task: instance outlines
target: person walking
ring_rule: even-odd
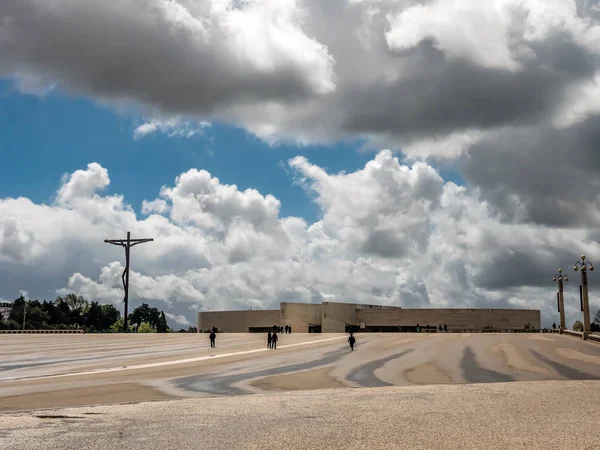
[[[214,331],[211,331],[210,336],[209,334],[210,344],[211,348],[215,348],[216,346],[215,342],[216,340],[216,335]]]
[[[271,347],[272,349],[276,349],[277,347],[278,336],[277,333],[274,333],[272,336]]]
[[[444,324],[444,332],[447,333],[448,332],[447,325],[448,324]]]
[[[271,348],[272,339],[272,335],[270,331],[268,332],[267,341],[267,348]]]
[[[352,352],[354,349],[354,348],[356,340],[352,333],[350,335],[348,339],[348,341]]]

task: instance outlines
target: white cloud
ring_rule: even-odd
[[[156,199],[152,201],[143,200],[142,205],[142,213],[147,215],[154,213],[160,214],[164,214],[169,211],[169,206],[165,200],[161,199]]]
[[[403,153],[409,161],[431,159],[452,160],[468,152],[469,148],[474,144],[480,141],[485,134],[478,130],[466,130],[466,131],[454,133],[444,136],[428,138],[411,142],[402,148]]]
[[[419,162],[405,166],[389,151],[383,150],[362,169],[352,173],[330,174],[300,156],[288,162],[301,183],[314,194],[323,218],[312,225],[297,217],[280,217],[280,202],[272,196],[223,184],[206,171],[193,169],[178,176],[173,186],[161,188],[160,216],[150,207],[144,219],[138,219],[121,197],[102,196],[97,193],[109,180],[105,169],[95,163],[65,178],[53,206],[39,205],[23,199],[0,199],[0,211],[11,210],[11,221],[0,222],[0,235],[14,236],[14,229],[28,230],[35,239],[35,252],[25,244],[4,252],[2,297],[10,297],[25,287],[33,297],[45,295],[53,285],[59,294],[73,292],[89,299],[122,306],[123,248],[103,244],[103,238],[121,238],[128,229],[134,237],[153,237],[155,241],[135,247],[132,252],[131,285],[131,308],[144,301],[164,309],[172,323],[195,323],[195,310],[271,308],[281,301],[334,301],[438,307],[521,307],[541,309],[547,325],[556,319],[551,276],[560,264],[567,268],[582,251],[593,261],[600,258],[600,246],[593,238],[595,230],[550,228],[536,225],[502,223],[476,192],[443,180],[432,166]],[[566,306],[570,322],[579,314],[574,293]],[[36,276],[22,277],[24,265]],[[592,294],[593,311],[600,307]]]
[[[170,320],[180,325],[186,326],[190,326],[191,324],[186,318],[185,316],[181,315],[177,315],[169,313],[165,313],[165,316]]]
[[[413,48],[426,39],[434,39],[434,45],[442,51],[450,58],[462,58],[470,60],[484,67],[514,70],[519,69],[519,64],[511,52],[508,32],[512,22],[511,2],[502,0],[498,1],[475,2],[467,0],[438,0],[425,4],[416,4],[403,10],[398,15],[388,15],[390,28],[386,33],[387,44],[394,50],[405,50]]]
[[[64,176],[62,185],[58,192],[56,199],[57,203],[64,205],[69,205],[75,203],[80,199],[84,200],[96,194],[96,192],[102,190],[107,187],[110,183],[107,170],[96,163],[89,163],[87,170],[76,170],[73,174]]]
[[[567,128],[584,121],[591,116],[600,114],[600,72],[598,72],[593,79],[583,83],[574,85],[570,88],[566,90],[563,100],[563,106],[557,110],[553,123],[557,128]]]
[[[190,138],[196,135],[203,134],[205,128],[210,127],[210,122],[202,121],[198,123],[188,121],[184,121],[180,119],[172,119],[164,121],[156,119],[154,119],[137,126],[134,132],[134,139],[138,140],[158,132],[163,133],[171,137],[181,137]]]

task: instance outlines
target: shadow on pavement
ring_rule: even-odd
[[[196,392],[202,392],[220,395],[246,395],[251,394],[251,392],[232,386],[232,385],[243,381],[261,377],[286,374],[332,364],[347,354],[345,351],[346,345],[338,349],[325,354],[323,358],[303,363],[271,368],[258,371],[231,375],[216,374],[191,376],[177,379],[171,382],[180,389]]]
[[[381,380],[374,375],[374,371],[384,366],[388,362],[401,357],[414,350],[410,349],[405,351],[382,359],[376,360],[359,367],[351,372],[349,374],[346,378],[348,380],[356,383],[363,387],[379,387],[392,386],[392,384]]]
[[[600,380],[600,377],[580,371],[571,367],[562,364],[548,358],[534,350],[530,350],[531,353],[542,362],[553,368],[559,375],[567,379],[572,380]]]
[[[471,347],[467,346],[464,350],[463,357],[460,365],[463,372],[463,376],[466,382],[471,383],[486,383],[505,382],[516,381],[514,378],[508,375],[504,374],[481,367],[477,362],[475,355]]]

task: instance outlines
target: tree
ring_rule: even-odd
[[[578,320],[574,322],[573,327],[573,331],[583,332],[583,323],[580,321]]]
[[[89,308],[89,304],[82,296],[78,296],[72,293],[64,297],[64,301],[68,306],[70,311],[69,315],[71,319],[72,324],[76,325],[85,326],[85,316]]]
[[[117,308],[111,304],[106,304],[101,306],[102,311],[100,325],[100,331],[104,331],[109,330],[111,326],[121,318],[121,315]]]
[[[67,302],[61,297],[57,297],[55,301],[56,308],[59,310],[61,319],[61,324],[67,326],[71,325],[72,323],[71,311],[69,306]]]
[[[64,298],[65,304],[66,302],[72,312],[78,310],[83,313],[87,312],[88,306],[89,308],[89,303],[85,300],[83,296],[77,296],[76,294],[70,293]]]
[[[26,302],[25,298],[21,295],[20,297],[15,300],[12,305],[11,310],[9,314],[9,320],[19,323],[23,326],[23,322],[25,311],[25,306]]]
[[[114,333],[120,333],[124,332],[124,322],[123,318],[119,317],[116,322],[111,325],[109,329],[109,332]]]
[[[156,327],[157,332],[161,333],[165,333],[169,331],[169,329],[167,321],[165,315],[163,311],[161,311],[160,314],[157,329]]]
[[[49,328],[55,328],[62,324],[64,324],[66,316],[56,303],[49,301],[44,300],[41,307],[43,311],[47,314],[48,318],[48,324]]]
[[[92,301],[84,315],[84,323],[88,330],[92,331],[101,331],[102,313],[102,308],[97,301]]]
[[[135,308],[129,317],[130,322],[138,327],[144,322],[147,322],[153,329],[158,330],[160,323],[160,311],[155,307],[150,307],[148,304],[144,303],[139,306]]]
[[[137,330],[138,333],[156,333],[156,330],[147,322],[142,322],[139,326]]]
[[[42,308],[42,306],[39,301],[35,300],[27,302],[26,319],[26,328],[31,329],[45,329],[49,328],[48,324],[49,316]]]

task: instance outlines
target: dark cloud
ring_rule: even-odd
[[[389,83],[380,81],[348,93],[347,101],[356,107],[350,108],[343,124],[346,130],[358,133],[390,133],[412,137],[424,137],[471,128],[485,129],[514,124],[535,123],[549,116],[560,100],[559,92],[572,82],[584,80],[593,75],[597,63],[592,56],[572,42],[557,38],[535,47],[535,59],[526,63],[524,69],[515,73],[507,70],[484,68],[464,60],[447,61],[442,53],[429,45],[424,44],[416,51],[408,52],[404,57],[408,59],[407,69],[400,81]]]
[[[271,48],[269,43],[256,42],[257,56],[246,54],[237,55],[227,30],[213,17],[214,26],[203,20],[207,9],[195,11],[193,7],[185,8],[182,4],[151,1],[101,2],[64,0],[51,5],[37,0],[4,0],[0,6],[0,16],[6,19],[0,23],[0,75],[34,75],[50,83],[57,83],[64,88],[106,99],[127,100],[141,103],[166,113],[178,114],[209,115],[219,108],[230,105],[269,101],[294,102],[308,98],[315,94],[314,85],[310,80],[310,68],[293,62],[294,54],[275,51],[266,55],[258,55],[261,45],[265,45],[267,54]],[[244,61],[243,56],[252,61],[264,60],[261,64],[276,68],[261,70]],[[202,26],[210,31],[210,41],[204,41]],[[319,58],[316,50],[304,47],[306,51]]]
[[[595,116],[566,129],[558,129],[548,126],[509,128],[493,134],[471,148],[468,155],[463,157],[460,164],[462,176],[469,185],[479,188],[483,199],[489,201],[504,220],[510,222],[533,223],[564,227],[594,226],[600,223],[600,152],[600,117]]]

